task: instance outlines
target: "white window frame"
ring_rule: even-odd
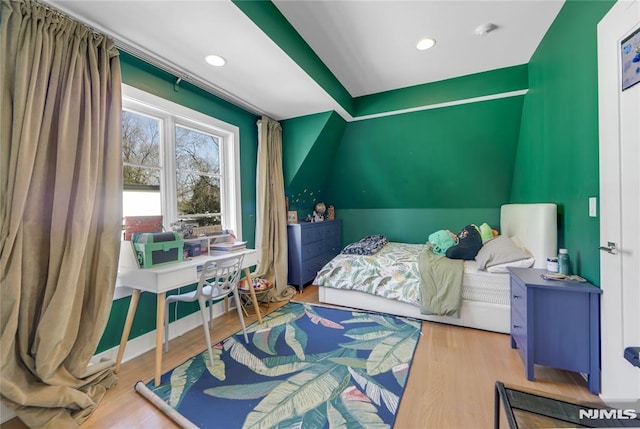
[[[129,109],[158,118],[161,122],[161,145],[160,149],[161,175],[161,205],[165,229],[178,220],[177,204],[175,148],[175,137],[174,126],[178,125],[215,135],[220,137],[221,176],[224,183],[221,190],[221,208],[222,214],[221,223],[223,228],[233,230],[238,239],[242,239],[241,185],[240,174],[239,128],[233,125],[128,85],[122,83],[122,99],[123,109]]]

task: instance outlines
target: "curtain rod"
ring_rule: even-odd
[[[113,35],[111,32],[96,25],[87,23],[86,19],[77,16],[65,9],[47,4],[37,0],[31,0],[35,3],[52,12],[79,23],[95,34],[108,37],[114,42],[115,47],[119,50],[127,53],[175,77],[176,81],[175,86],[181,81],[185,81],[206,92],[212,95],[222,99],[255,115],[259,116],[266,114],[253,104],[219,87],[213,85],[197,77],[191,75],[186,71],[175,65],[142,48],[135,47]]]
[[[35,4],[41,7],[47,11],[74,22],[80,25],[88,30],[95,35],[110,37],[83,21],[62,10],[47,3],[42,2],[37,0],[31,0],[31,3]],[[30,2],[23,2],[28,4]]]
[[[191,75],[187,72],[176,66],[158,58],[155,54],[146,52],[140,49],[134,47],[118,39],[112,38],[117,48],[175,77],[178,83],[183,80],[210,94],[222,99],[255,115],[263,115],[260,109],[251,103],[219,87],[213,85],[195,76]]]

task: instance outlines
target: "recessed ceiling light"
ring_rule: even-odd
[[[206,62],[211,65],[214,66],[218,67],[223,66],[226,64],[226,60],[222,57],[217,55],[208,55],[205,59]]]
[[[417,43],[416,48],[419,50],[426,50],[434,46],[436,42],[435,39],[429,38],[426,38],[422,39]]]

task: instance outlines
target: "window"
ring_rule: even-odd
[[[171,230],[171,225],[180,220],[199,226],[216,225],[232,230],[241,238],[240,184],[239,173],[239,131],[237,127],[129,86],[123,85],[122,141],[123,161],[123,216],[151,216],[162,215],[165,229]]]

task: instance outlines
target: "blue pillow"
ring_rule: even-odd
[[[379,251],[388,241],[386,237],[382,235],[372,235],[365,237],[359,241],[348,245],[342,250],[341,254],[369,255],[372,255]]]

